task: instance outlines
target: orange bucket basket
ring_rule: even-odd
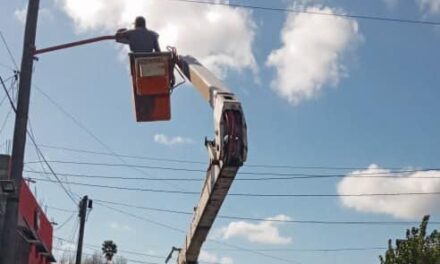
[[[172,74],[173,66],[171,60],[171,52],[163,52],[161,53],[131,53],[130,57],[133,88],[134,103],[135,107],[136,119],[139,122],[158,121],[171,120],[170,90],[170,74]]]

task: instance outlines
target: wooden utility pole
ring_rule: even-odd
[[[85,224],[85,222],[87,214],[88,205],[89,203],[88,196],[84,196],[82,200],[80,201],[79,206],[79,214],[80,222],[79,235],[77,249],[76,262],[74,263],[78,264],[81,264],[82,253],[83,243]]]
[[[23,165],[25,149],[30,96],[35,44],[39,6],[39,0],[29,0],[28,4],[24,38],[20,75],[17,108],[15,123],[13,142],[10,176],[15,185],[15,192],[8,197],[5,215],[5,221],[1,236],[0,263],[8,264],[12,264],[16,263],[17,257],[17,230],[19,207],[19,200],[20,186],[22,181]]]

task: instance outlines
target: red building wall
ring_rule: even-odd
[[[24,239],[19,243],[27,243],[21,247],[21,251],[28,249],[27,250],[29,255],[28,264],[48,264],[52,258],[48,256],[48,253],[51,257],[52,248],[53,230],[52,225],[38,203],[31,191],[27,183],[23,181],[20,188],[19,211],[19,224],[21,228],[28,235],[21,237]],[[30,236],[35,238],[35,242],[29,242],[32,240],[23,238],[25,237],[30,238]],[[21,253],[26,254],[26,251]]]

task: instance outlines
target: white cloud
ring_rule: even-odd
[[[24,24],[26,19],[26,15],[27,7],[25,6],[24,8],[15,10],[14,13],[15,18],[21,23]]]
[[[346,177],[338,183],[337,190],[339,194],[370,193],[407,193],[430,192],[440,192],[440,178],[428,178],[433,176],[440,177],[440,171],[421,171],[409,173],[401,173],[397,174],[388,170],[379,168],[377,165],[371,164],[368,169],[350,173],[349,176],[358,176],[356,177]],[[397,218],[417,219],[426,214],[431,214],[435,212],[440,212],[440,207],[438,201],[438,196],[430,195],[420,195],[418,196],[381,196],[359,197],[342,197],[340,198],[343,205],[361,212],[381,213],[391,215]],[[400,177],[386,178],[367,178],[369,177],[360,178],[364,174],[376,174],[388,176],[394,175]]]
[[[280,223],[274,222],[263,221],[259,223],[255,224],[244,221],[239,221],[235,222],[232,222],[227,226],[220,229],[219,232],[223,239],[229,239],[235,237],[241,237],[246,239],[251,242],[259,243],[264,244],[288,244],[292,242],[292,238],[288,237],[284,237],[280,235],[279,228]],[[283,215],[278,215],[271,218],[266,218],[269,220],[290,220],[290,217]]]
[[[305,99],[309,99],[313,97],[326,86],[336,86],[339,82],[341,78],[346,76],[346,71],[341,58],[352,45],[361,39],[357,22],[352,19],[340,17],[318,15],[300,14],[289,14],[282,30],[281,35],[283,45],[280,49],[272,51],[267,61],[267,65],[276,69],[276,79],[272,82],[271,86],[281,97],[286,98],[291,104],[296,104]],[[305,10],[313,12],[335,13],[335,10],[328,7],[316,7],[309,7]]]
[[[115,32],[118,27],[130,27],[135,17],[141,15],[146,17],[148,27],[160,33],[160,41],[162,49],[168,45],[176,46],[180,54],[190,54],[201,60],[207,67],[220,74],[224,74],[229,70],[238,70],[251,69],[256,72],[257,68],[252,49],[256,28],[252,15],[250,11],[222,6],[192,4],[166,1],[124,0],[58,0],[64,10],[73,20],[78,32]],[[217,2],[229,3],[225,0],[217,0]]]
[[[124,231],[128,232],[133,231],[133,227],[132,229],[131,227],[127,225],[121,224],[115,222],[111,222],[113,223],[110,223],[110,227],[115,230],[120,231]]]
[[[170,137],[164,134],[155,134],[154,137],[154,141],[157,143],[169,146],[184,144],[191,144],[194,142],[193,140],[189,138],[185,138],[180,136]]]
[[[422,11],[431,15],[435,15],[440,14],[440,0],[416,0],[417,2],[417,3]]]
[[[218,257],[217,255],[209,253],[209,252],[202,250],[200,253],[199,258],[199,262],[215,263],[220,264],[232,264],[234,263],[232,259],[229,257]]]
[[[16,9],[14,12],[14,16],[20,23],[24,25],[26,21],[27,9],[27,5],[22,8]],[[39,10],[39,14],[40,20],[43,19],[48,19],[52,20],[53,19],[53,15],[52,14],[48,9],[44,8],[40,8]]]

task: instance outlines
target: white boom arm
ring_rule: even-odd
[[[192,221],[183,246],[179,254],[177,261],[178,264],[197,264],[198,257],[202,246],[216,218],[218,212],[239,169],[245,161],[247,156],[247,130],[244,116],[241,105],[233,93],[229,91],[224,84],[194,58],[190,56],[178,57],[177,64],[187,78],[199,91],[202,95],[210,104],[213,109],[214,119],[215,139],[212,141],[206,141],[205,145],[208,149],[210,161],[201,195],[197,206],[194,213]]]

